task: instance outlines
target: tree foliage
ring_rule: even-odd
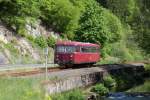
[[[120,54],[126,55],[122,57],[129,56],[126,58],[133,58],[129,50],[122,49],[122,44],[126,48],[132,48],[126,45],[129,40],[134,40],[133,44],[137,44],[145,51],[150,54],[150,41],[149,43],[150,37],[150,0],[85,0],[29,0],[0,0],[0,20],[16,31],[20,36],[26,36],[25,33],[26,33],[25,26],[28,23],[33,23],[39,20],[46,26],[53,31],[59,33],[65,38],[67,38],[71,40],[75,40],[79,41],[96,43],[101,44],[103,48],[102,53],[106,53],[110,55],[117,55],[115,51],[113,54],[113,50],[118,51],[112,48],[117,47]],[[48,39],[47,41],[50,46],[54,45],[53,39]],[[132,36],[128,34],[128,32],[132,34]],[[125,51],[129,51],[126,54]],[[127,28],[123,26],[129,27]]]
[[[71,0],[72,1],[68,0],[47,0],[47,2],[46,0],[41,8],[42,14],[43,14],[42,16],[42,20],[55,31],[60,33],[64,33],[65,34],[67,38],[72,39],[74,35],[74,31],[78,26],[78,21],[80,18],[81,8],[82,8],[80,4],[77,1]]]
[[[130,26],[133,35],[133,39],[142,49],[148,53],[150,53],[150,41],[149,43],[150,37],[150,18],[149,20],[150,14],[150,0],[97,0],[99,3],[103,5],[103,7],[104,7],[110,10],[116,15],[120,18],[123,23]]]
[[[86,2],[86,9],[82,16],[80,20],[80,28],[77,30],[76,35],[76,39],[79,40],[86,42],[98,43],[104,45],[106,43],[116,42],[121,38],[122,32],[122,28],[120,20],[117,17],[107,10],[101,7],[96,1],[92,1],[88,0],[88,2]]]

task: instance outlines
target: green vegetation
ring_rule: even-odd
[[[1,76],[0,81],[0,100],[13,100],[11,99],[16,100],[86,100],[83,98],[85,98],[82,92],[79,90],[78,89],[69,91],[67,92],[63,92],[65,93],[59,94],[50,95],[45,96],[45,93],[43,89],[42,88],[42,84],[41,84],[43,80],[42,78],[16,78],[8,77],[2,78]]]
[[[146,71],[150,71],[150,64],[145,64],[144,66]]]
[[[34,41],[39,47],[43,48],[47,47],[47,43],[46,39],[42,36],[38,36],[40,37],[36,37]]]
[[[124,91],[133,87],[140,84],[143,84],[144,80],[144,77],[140,76],[142,75],[135,74],[133,71],[129,70],[125,70],[127,71],[123,71],[119,73],[114,73],[116,74],[112,75],[112,78],[115,80],[116,84],[116,89],[114,90],[119,91]]]
[[[86,0],[86,9],[83,14],[80,20],[80,27],[76,33],[77,37],[77,40],[80,40],[86,42],[90,42],[95,43],[102,44],[102,47],[103,46],[108,43],[111,43],[119,41],[121,37],[122,33],[122,26],[120,21],[117,17],[107,10],[101,7],[97,2],[88,0],[87,2]],[[80,39],[79,37],[80,35]]]
[[[91,91],[96,93],[102,96],[107,94],[109,91],[108,87],[107,89],[103,84],[98,84],[94,86],[91,90]]]
[[[125,69],[127,70],[122,70],[121,72],[121,70],[115,73],[108,75],[104,77],[102,82],[101,83],[97,83],[96,85],[91,88],[91,91],[97,94],[99,95],[97,96],[102,96],[107,94],[109,91],[114,92],[126,91],[128,90],[130,92],[149,92],[150,90],[149,80],[144,83],[144,85],[140,85],[143,84],[144,80],[144,77],[138,73],[139,74],[135,74],[132,70],[129,70]]]
[[[116,80],[114,79],[110,76],[105,76],[103,80],[105,82],[103,82],[105,87],[109,88],[111,91],[111,88],[116,87]]]
[[[145,59],[149,58],[147,56],[150,52],[149,43],[150,37],[149,33],[150,33],[149,27],[150,19],[149,21],[150,13],[150,6],[149,8],[150,1],[146,0],[125,0],[127,1],[121,0],[85,0],[87,1],[81,0],[30,0],[26,1],[22,0],[0,0],[0,17],[1,21],[5,23],[17,33],[18,35],[23,36],[33,41],[35,41],[26,34],[25,25],[28,24],[34,27],[35,23],[39,20],[47,27],[60,34],[63,38],[75,41],[79,41],[97,43],[101,45],[101,53],[103,57],[102,62],[105,63],[114,63],[130,61],[136,61]],[[36,38],[35,43],[39,46],[43,48],[48,45],[49,46],[54,47],[55,39],[54,41],[53,37],[46,38],[42,36]]]
[[[53,47],[54,48],[56,41],[56,39],[55,38],[51,36],[52,37],[48,37],[47,39],[47,43],[49,47]]]
[[[149,31],[150,24],[149,26],[150,21],[148,17],[150,17],[150,12],[149,14],[150,8],[149,6],[150,2],[149,0],[97,0],[99,3],[103,5],[103,7],[104,7],[110,10],[116,15],[117,15],[124,25],[128,25],[130,28],[132,35],[132,37],[127,38],[129,39],[137,42],[138,45],[148,53],[149,53],[150,49],[149,48],[150,30]]]
[[[8,44],[4,44],[4,47],[9,50],[15,54],[17,54],[19,52],[14,46],[12,43],[6,43]]]
[[[16,78],[0,78],[0,100],[13,100],[11,99],[16,100],[45,100],[43,99],[44,97],[44,93],[41,89],[40,82],[42,80],[33,78],[30,79]]]
[[[134,87],[128,90],[127,92],[149,92],[150,90],[150,80],[149,79],[145,81],[144,84]]]
[[[78,90],[74,90],[67,92],[59,94],[56,94],[51,96],[52,100],[85,100],[84,94],[81,92],[83,91],[81,91],[77,89]]]

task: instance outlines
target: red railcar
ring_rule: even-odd
[[[100,46],[96,44],[88,43],[79,42],[63,41],[59,41],[61,42],[57,42],[55,48],[55,57],[54,59],[55,63],[59,64],[60,65],[66,65],[64,66],[70,65],[85,64],[93,64],[100,60],[100,54],[99,52]]]

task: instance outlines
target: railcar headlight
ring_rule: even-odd
[[[70,57],[73,57],[73,55],[70,55]]]

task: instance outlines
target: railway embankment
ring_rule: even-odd
[[[102,82],[104,77],[108,75],[119,76],[125,73],[128,75],[136,76],[140,77],[144,75],[145,71],[144,66],[143,64],[113,64],[109,65],[108,64],[104,65],[98,65],[94,67],[88,68],[72,69],[68,69],[60,71],[48,73],[48,77],[53,80],[46,81],[48,82],[43,83],[44,88],[48,94],[57,93],[67,91],[75,88],[86,87],[94,84],[100,82]],[[124,89],[121,87],[119,87],[119,89]],[[137,79],[138,81],[138,78]]]

